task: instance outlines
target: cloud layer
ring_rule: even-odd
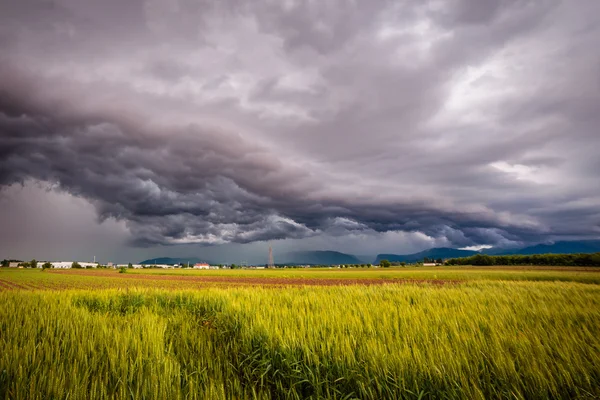
[[[353,237],[390,232],[413,232],[453,246],[506,245],[570,238],[600,237],[600,132],[600,59],[598,55],[600,2],[584,0],[575,7],[565,0],[504,1],[325,2],[146,0],[93,3],[73,0],[0,2],[0,186],[43,180],[93,203],[101,221],[110,217],[125,223],[133,243],[143,246],[192,243],[217,244],[328,236]]]

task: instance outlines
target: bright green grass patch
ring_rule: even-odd
[[[367,399],[398,398],[571,398],[600,395],[600,286],[558,282],[500,282],[482,281],[453,286],[405,285],[289,288],[283,289],[246,288],[167,291],[146,289],[49,292],[0,292],[0,398],[45,398],[196,398],[200,399],[251,398],[355,398]]]

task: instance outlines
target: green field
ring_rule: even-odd
[[[506,398],[516,399],[597,398],[600,394],[600,270],[591,268],[562,269],[534,268],[441,268],[422,269],[356,270],[129,271],[124,275],[113,271],[53,271],[0,269],[0,398],[11,399],[184,399],[284,399],[288,398],[381,399],[455,398],[460,399]]]

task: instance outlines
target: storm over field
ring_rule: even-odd
[[[0,0],[0,225],[0,250],[51,247],[55,258],[70,256],[68,244],[79,243],[81,249],[118,247],[111,255],[147,254],[172,245],[210,245],[225,252],[242,245],[262,252],[267,241],[366,253],[420,250],[427,247],[517,246],[556,240],[595,239],[600,238],[600,4],[597,0],[335,1],[303,2],[297,1],[107,0],[100,2],[73,0]]]

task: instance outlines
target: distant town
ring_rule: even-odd
[[[381,260],[379,264],[361,263],[363,264],[340,264],[330,265],[292,264],[288,265],[284,264],[260,265],[230,264],[222,264],[212,265],[208,263],[189,263],[167,264],[154,263],[134,264],[130,263],[126,264],[119,264],[110,262],[105,264],[95,262],[73,261],[44,261],[32,260],[27,262],[20,260],[10,260],[4,259],[1,263],[0,267],[15,268],[63,269],[119,269],[123,268],[130,269],[195,269],[206,270],[229,269],[257,269],[280,268],[374,268],[396,266],[404,266],[410,264],[403,262],[390,262],[387,260]],[[415,265],[430,266],[443,265],[444,261],[440,259],[436,260],[431,260],[426,259]]]

